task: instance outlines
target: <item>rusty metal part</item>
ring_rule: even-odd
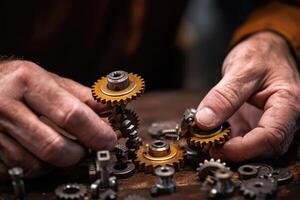
[[[169,166],[160,166],[162,167],[157,167],[154,172],[157,177],[158,175],[158,180],[155,185],[151,188],[150,193],[152,196],[156,196],[170,194],[176,192],[176,187],[175,183],[173,179],[173,176],[175,172],[174,168],[173,168]]]
[[[23,169],[19,167],[15,167],[8,170],[8,174],[9,174],[12,180],[12,184],[14,192],[16,199],[17,199],[21,200],[26,198],[26,192],[23,177]]]
[[[106,77],[103,77],[93,84],[92,89],[93,98],[99,102],[113,106],[120,105],[126,105],[126,104],[140,96],[144,91],[145,84],[143,79],[139,76],[131,73],[127,74],[126,72],[115,71],[111,73]],[[128,82],[129,79],[129,84]]]
[[[254,179],[249,179],[242,182],[240,186],[240,190],[244,196],[257,199],[266,199],[275,193],[277,189],[277,186],[276,181],[273,181],[270,179],[252,178]]]
[[[215,187],[212,188],[209,195],[210,197],[225,196],[226,196],[233,193],[234,191],[234,185],[231,179],[233,174],[230,170],[226,169],[220,169],[215,172],[215,174],[216,182]]]
[[[288,182],[292,180],[293,179],[293,175],[291,171],[289,169],[285,168],[277,168],[276,170],[275,168],[271,176],[273,178],[277,181],[278,184],[283,184]]]
[[[137,166],[140,171],[144,171],[148,173],[153,172],[154,169],[159,166],[172,166],[177,170],[183,167],[184,163],[185,152],[177,145],[175,144],[170,144],[167,142],[163,140],[155,140],[149,145],[141,146],[139,150],[138,151],[137,149],[135,162]]]
[[[68,183],[70,184],[66,184],[58,186],[55,190],[55,194],[58,199],[63,200],[77,200],[81,199],[87,194],[87,190],[86,186],[82,185],[83,184],[73,183]]]
[[[254,166],[258,169],[257,177],[262,178],[270,178],[274,170],[270,165],[262,163],[250,163],[252,164],[248,164]]]
[[[243,165],[239,167],[238,170],[240,180],[246,180],[248,179],[257,177],[258,172],[258,168],[252,165]]]
[[[199,179],[202,183],[206,178],[208,176],[214,176],[215,172],[218,170],[230,170],[227,166],[226,168],[226,163],[221,161],[220,159],[214,160],[212,157],[209,161],[205,159],[203,163],[199,163],[199,167],[197,169]]]
[[[209,131],[204,131],[195,126],[191,129],[187,137],[187,143],[191,148],[196,149],[202,149],[210,145],[219,145],[225,143],[226,140],[230,137],[231,131],[231,130],[228,123],[226,123],[221,126],[213,130]]]
[[[123,125],[122,127],[122,122],[127,119],[128,121],[129,119],[132,125],[134,125],[138,130],[139,124],[139,119],[137,115],[134,111],[128,109],[116,107],[114,112],[112,112],[110,116],[108,118],[109,121],[114,130],[118,130],[122,131]]]

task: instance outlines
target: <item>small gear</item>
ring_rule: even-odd
[[[202,149],[206,147],[208,145],[212,145],[223,144],[229,137],[231,133],[231,131],[230,127],[228,123],[226,123],[221,126],[213,130],[209,131],[204,131],[199,129],[195,126],[193,127],[187,137],[187,144],[193,149]]]
[[[249,179],[242,182],[240,186],[240,190],[244,196],[252,198],[258,197],[262,197],[262,199],[266,199],[267,196],[271,196],[272,195],[276,192],[277,186],[276,181],[270,180],[272,179],[253,178],[254,179]]]
[[[155,140],[149,145],[140,146],[140,147],[136,152],[136,157],[135,162],[137,166],[137,168],[141,171],[146,171],[144,172],[149,173],[153,172],[156,167],[161,166],[171,166],[178,170],[184,166],[184,162],[185,154],[184,152],[178,145],[174,144],[170,144],[163,140]]]
[[[225,162],[221,162],[221,160],[219,159],[216,160],[212,158],[209,161],[205,159],[203,163],[199,163],[199,167],[197,168],[198,176],[201,182],[206,181],[204,180],[208,177],[206,176],[214,176],[214,173],[218,170],[230,170],[229,167],[227,167]]]
[[[81,184],[75,183],[68,183],[70,184],[66,184],[58,186],[55,190],[55,195],[56,195],[58,199],[63,200],[75,200],[82,199],[87,193],[87,187]]]
[[[122,122],[127,119],[130,120],[132,125],[134,125],[138,130],[139,124],[139,119],[137,115],[134,111],[127,109],[121,109],[120,111],[115,114],[110,115],[108,118],[109,121],[114,130],[119,130],[123,127]]]
[[[95,100],[99,102],[113,106],[120,105],[125,105],[131,101],[135,99],[143,93],[145,87],[144,80],[139,76],[135,74],[122,71],[114,71],[107,75],[107,77],[103,77],[93,84],[92,89],[92,94]]]

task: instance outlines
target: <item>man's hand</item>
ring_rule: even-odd
[[[73,165],[80,161],[84,155],[85,151],[81,144],[92,149],[112,149],[116,141],[116,135],[110,126],[101,119],[96,113],[102,110],[107,109],[104,105],[98,104],[92,99],[90,89],[79,84],[71,80],[63,78],[48,72],[37,65],[27,61],[6,61],[0,63],[0,161],[0,178],[2,173],[7,173],[7,168],[15,166],[19,166],[23,168],[26,176],[36,176],[43,172],[43,168],[53,165],[63,167]],[[39,116],[44,116],[52,122],[77,138],[78,142],[68,139],[40,120]]]
[[[223,78],[207,95],[200,104],[196,116],[199,127],[203,129],[210,129],[218,126],[228,119],[232,127],[233,137],[220,148],[212,148],[210,151],[211,156],[233,161],[241,161],[256,158],[262,158],[282,154],[286,152],[292,140],[297,127],[297,123],[300,113],[300,76],[295,62],[291,54],[287,42],[280,36],[271,32],[262,32],[254,35],[237,45],[228,55],[223,64]]]

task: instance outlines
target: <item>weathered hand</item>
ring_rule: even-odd
[[[210,151],[211,156],[233,161],[241,161],[256,158],[263,158],[282,154],[286,152],[292,140],[297,127],[297,123],[300,115],[300,76],[295,61],[292,56],[287,43],[281,36],[271,32],[262,32],[253,35],[239,44],[231,50],[224,62],[223,67],[223,78],[207,95],[200,104],[196,115],[197,119],[197,124],[203,129],[208,129],[213,128],[221,124],[228,119],[231,124],[233,132],[233,137],[220,148],[212,148]]]
[[[23,168],[26,176],[36,176],[43,172],[43,168],[50,165],[63,167],[75,164],[81,160],[85,153],[85,151],[82,145],[94,149],[112,149],[116,141],[116,135],[110,126],[101,119],[96,113],[107,108],[105,106],[96,103],[93,99],[89,88],[83,86],[73,81],[48,72],[32,62],[24,61],[5,61],[0,63],[0,154],[0,176],[7,172],[7,168],[14,166],[19,166]],[[58,126],[65,130],[77,138],[78,142],[68,139],[39,119],[42,114]]]

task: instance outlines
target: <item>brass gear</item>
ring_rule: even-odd
[[[224,123],[223,125],[218,128],[213,130],[214,131],[205,131],[199,130],[196,126],[193,128],[191,130],[188,137],[187,138],[187,144],[193,149],[202,149],[209,145],[216,145],[225,143],[225,142],[229,137],[231,133],[231,131],[230,127],[228,123]]]
[[[124,105],[135,99],[141,95],[144,91],[145,85],[144,80],[139,76],[135,74],[131,73],[127,74],[127,72],[121,71],[115,71],[111,73],[106,77],[103,77],[94,83],[91,90],[94,98],[96,100],[99,102],[113,106],[122,105]],[[111,77],[116,77],[120,76],[121,78],[120,73],[123,77],[124,73],[127,79],[122,79],[123,83],[122,85],[118,82],[114,80],[112,80],[116,82],[114,83],[109,82],[110,78]],[[112,87],[111,84],[116,84]]]
[[[136,156],[135,163],[137,167],[138,170],[143,171],[147,173],[149,173],[153,172],[156,167],[161,166],[171,166],[175,168],[175,170],[177,170],[181,169],[184,165],[185,152],[176,144],[168,144],[166,141],[162,140],[155,140],[149,145],[140,146],[140,147],[136,152]]]

